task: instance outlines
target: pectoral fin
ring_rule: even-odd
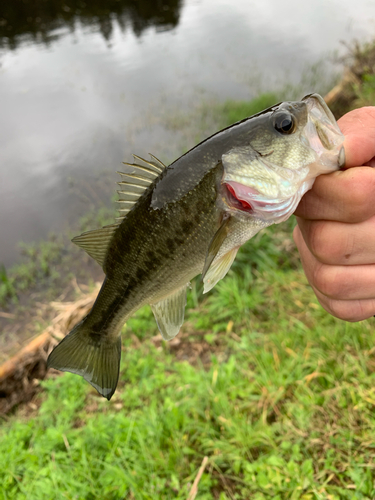
[[[222,249],[225,241],[226,241],[231,230],[231,217],[224,219],[220,227],[214,236],[210,244],[202,273],[202,279],[204,283],[204,294],[210,290],[215,286],[217,282],[225,276],[231,266],[236,255],[239,247],[231,248],[226,252],[219,256],[220,249]]]
[[[202,273],[202,280],[204,281],[205,276],[213,261],[217,255],[223,243],[227,237],[229,232],[229,225],[230,217],[226,217],[223,221],[221,225],[215,234],[209,246],[205,262]]]
[[[224,220],[219,229],[214,236],[210,244],[202,274],[202,278],[204,283],[204,294],[212,289],[220,279],[224,277],[229,270],[236,256],[238,249],[247,241],[262,229],[270,225],[270,221],[246,218],[242,220],[230,216],[228,219]]]
[[[151,304],[151,308],[153,312],[159,329],[164,340],[168,341],[174,338],[178,334],[184,320],[184,314],[186,303],[186,290],[190,284],[188,283],[171,294],[162,300],[154,304]]]
[[[220,280],[226,275],[230,268],[236,256],[239,247],[235,247],[225,253],[213,262],[205,274],[203,279],[204,285],[204,289],[203,293],[206,293],[212,289],[217,283]]]

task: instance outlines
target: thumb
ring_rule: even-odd
[[[368,106],[351,111],[338,120],[339,127],[345,136],[344,148],[345,148],[346,161],[345,168],[364,165],[371,166],[375,166],[375,106]]]

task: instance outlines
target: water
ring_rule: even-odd
[[[250,99],[261,89],[280,88],[284,82],[297,83],[306,68],[343,48],[339,41],[370,38],[375,32],[375,12],[373,0],[312,0],[307,3],[296,0],[266,0],[262,2],[245,0],[140,0],[98,0],[87,2],[76,0],[41,2],[15,0],[0,4],[0,262],[8,266],[18,259],[17,242],[42,239],[51,231],[60,231],[75,221],[79,215],[109,201],[109,185],[116,180],[115,171],[121,168],[121,161],[129,161],[133,152],[142,156],[150,152],[164,160],[171,160],[178,151],[176,135],[165,124],[174,113],[188,112],[194,104],[209,99]],[[334,71],[329,62],[324,72]]]

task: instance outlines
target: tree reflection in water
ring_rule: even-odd
[[[115,20],[123,31],[130,25],[137,36],[141,35],[144,29],[150,26],[154,26],[161,30],[170,30],[178,25],[182,1],[178,0],[39,0],[13,0],[0,2],[0,47],[15,49],[23,42],[31,41],[49,44],[59,37],[55,30],[66,27],[73,32],[77,22],[100,32],[108,42],[111,37]]]

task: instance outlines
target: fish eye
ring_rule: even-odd
[[[285,112],[281,112],[283,113],[278,113],[274,118],[273,127],[274,125],[275,130],[284,135],[288,135],[293,133],[295,131],[296,127],[295,119],[292,114]]]

